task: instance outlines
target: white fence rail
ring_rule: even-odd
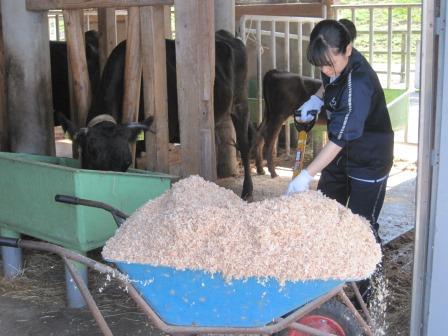
[[[412,48],[412,42],[414,37],[417,45],[421,34],[421,23],[417,29],[413,28],[413,23],[412,16],[415,10],[421,14],[421,4],[413,3],[407,4],[376,4],[354,5],[334,5],[332,6],[335,19],[348,18],[356,25],[359,11],[368,11],[368,29],[358,29],[358,36],[368,35],[368,45],[367,50],[358,50],[364,54],[368,59],[377,73],[385,75],[385,81],[382,81],[384,86],[388,88],[394,88],[397,84],[392,82],[392,75],[399,75],[401,84],[402,82],[407,90],[411,85],[411,77],[415,70],[411,68],[411,56],[418,57],[418,52],[416,47]],[[405,28],[395,28],[393,21],[393,10],[406,11],[406,21]],[[377,50],[375,47],[375,36],[380,35],[387,35],[387,46],[385,50]],[[387,21],[386,25],[380,28],[375,28],[379,11],[387,11]],[[386,55],[386,66],[385,71],[380,65],[375,62],[375,55]],[[401,36],[401,47],[399,51],[393,50],[393,38],[395,34]],[[394,69],[393,55],[400,55],[399,71]]]
[[[305,66],[303,59],[305,59],[306,47],[309,41],[309,34],[316,23],[323,19],[322,18],[300,17],[271,16],[255,15],[245,15],[241,17],[239,27],[239,35],[245,44],[251,39],[255,40],[255,44],[257,68],[257,90],[256,94],[257,104],[257,122],[261,123],[263,112],[263,105],[262,82],[265,72],[263,68],[262,56],[265,49],[270,51],[270,65],[267,70],[272,69],[278,69],[279,59],[277,45],[279,39],[283,46],[282,54],[284,58],[282,61],[284,68],[279,70],[291,71],[292,66],[292,62],[296,62],[295,66],[299,75],[304,75],[306,69],[308,69],[307,76],[315,78],[315,69],[311,65]],[[289,123],[285,123],[285,145],[287,153],[289,155],[290,141],[290,136]],[[296,50],[292,50],[290,41],[296,41]],[[292,59],[291,54],[298,55]],[[262,37],[264,37],[264,45],[262,42]],[[276,28],[282,28],[280,32]]]

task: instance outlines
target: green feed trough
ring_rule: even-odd
[[[80,252],[85,252],[103,246],[106,240],[114,234],[117,227],[111,215],[104,210],[55,202],[55,195],[60,194],[89,199],[106,203],[126,213],[130,214],[147,201],[160,195],[171,187],[172,176],[139,170],[130,170],[126,173],[97,171],[80,169],[78,161],[73,159],[17,153],[0,152],[0,231],[24,234],[50,242]]]

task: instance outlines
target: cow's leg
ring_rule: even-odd
[[[282,121],[280,120],[275,120],[266,131],[265,143],[266,151],[266,156],[268,168],[272,178],[278,177],[275,170],[275,158],[277,140],[281,129]]]
[[[231,113],[232,120],[235,128],[237,141],[237,146],[240,152],[242,164],[244,169],[244,177],[243,188],[241,198],[249,202],[253,200],[253,186],[252,179],[250,173],[250,160],[249,162],[250,146],[248,137],[249,121],[249,116],[247,103],[243,103],[235,104],[235,113]]]
[[[264,175],[265,173],[264,169],[263,168],[263,148],[265,141],[264,137],[265,131],[266,125],[265,127],[265,122],[263,121],[259,128],[259,130],[256,135],[255,143],[253,149],[255,152],[255,160],[257,172],[258,175]]]

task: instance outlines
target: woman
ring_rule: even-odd
[[[318,172],[322,172],[318,185],[323,194],[347,206],[355,213],[368,219],[378,240],[378,227],[377,220],[384,200],[386,183],[393,161],[393,145],[394,137],[383,91],[377,75],[363,56],[352,46],[350,34],[342,23],[334,20],[323,20],[316,25],[311,34],[307,57],[310,63],[321,68],[323,85],[308,101],[299,108],[295,117],[297,122],[308,122],[314,119],[312,111],[320,111],[323,105],[327,116],[328,142],[313,161],[288,185],[288,194],[308,190],[310,181]]]

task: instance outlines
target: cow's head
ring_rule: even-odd
[[[109,115],[101,115],[91,120],[87,127],[78,129],[73,123],[62,115],[59,116],[64,131],[67,131],[79,150],[81,161],[81,167],[85,169],[115,171],[126,171],[132,163],[132,156],[129,144],[135,142],[139,133],[148,130],[153,121],[153,117],[150,117],[141,123],[117,124],[113,118]]]

